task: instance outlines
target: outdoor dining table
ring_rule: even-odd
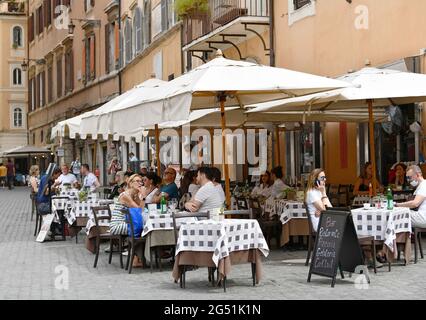
[[[152,213],[144,216],[144,228],[141,236],[146,238],[144,255],[147,262],[150,263],[151,250],[155,248],[167,246],[175,246],[176,244],[174,226],[173,221],[173,217],[172,213],[162,214],[158,212],[156,213]],[[196,218],[189,218],[185,219],[179,219],[177,223],[178,227],[181,223],[186,222],[196,221]]]
[[[393,193],[393,198],[394,202],[400,202],[409,201],[409,200],[412,196],[412,192],[400,191],[402,192],[397,191]],[[364,196],[357,196],[353,199],[352,206],[353,207],[359,207],[363,206],[364,203],[369,203],[370,201],[370,197],[366,195],[362,195]]]
[[[352,216],[357,234],[360,236],[374,236],[376,241],[383,241],[385,245],[384,249],[390,261],[397,257],[397,244],[401,244],[405,245],[404,254],[407,264],[409,263],[411,256],[411,240],[410,238],[412,229],[411,225],[410,212],[408,208],[397,207],[392,210],[373,208],[367,209],[361,208],[352,210]]]
[[[190,265],[202,267],[214,267],[218,269],[219,273],[219,281],[230,274],[232,265],[243,263],[256,263],[256,280],[259,284],[262,274],[262,264],[261,253],[266,257],[269,255],[269,249],[259,224],[257,220],[251,219],[225,219],[221,221],[205,220],[182,224],[179,230],[179,235],[176,247],[176,253],[175,262],[172,275],[176,282],[180,277],[180,265]]]
[[[280,245],[283,246],[287,244],[290,240],[290,236],[309,236],[309,223],[307,217],[306,210],[303,202],[291,200],[282,199],[278,199],[268,198],[265,202],[264,210],[269,213],[269,216],[277,215],[282,223],[282,229],[281,234]]]

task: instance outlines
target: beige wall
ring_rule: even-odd
[[[25,14],[9,14],[1,11],[5,9],[7,12],[7,6],[1,6],[0,11],[0,38],[2,42],[0,46],[0,61],[3,61],[0,65],[0,152],[8,150],[18,146],[22,146],[27,144],[26,122],[27,104],[27,88],[26,73],[22,71],[22,85],[14,86],[12,80],[12,70],[17,67],[20,68],[23,61],[27,55],[26,36],[27,38],[27,22]],[[13,35],[12,31],[15,26],[21,26],[23,33],[23,46],[18,48],[13,48]],[[19,128],[13,127],[13,109],[16,107],[22,108],[23,126]]]
[[[406,57],[420,54],[420,49],[426,48],[426,35],[423,31],[426,25],[423,15],[426,10],[426,0],[353,0],[351,5],[345,1],[315,1],[315,15],[306,17],[289,26],[288,21],[288,0],[275,1],[275,26],[276,66],[332,77],[339,76],[351,70],[357,70],[365,66],[366,61],[370,61],[372,66],[382,65]],[[349,169],[340,169],[339,138],[339,129],[337,124],[327,124],[324,132],[325,142],[324,156],[327,175],[331,183],[354,183],[357,172],[356,130],[355,125],[348,125],[348,149]],[[368,29],[357,28],[356,25],[366,26],[368,22]],[[362,18],[367,17],[368,21]]]

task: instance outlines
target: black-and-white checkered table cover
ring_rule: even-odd
[[[60,192],[60,196],[66,196],[74,198],[77,198],[78,196],[79,190],[77,189],[62,189]]]
[[[373,208],[367,210],[363,208],[352,210],[352,215],[356,231],[359,236],[374,236],[377,241],[385,241],[385,243],[393,252],[394,248],[394,242],[396,238],[396,234],[403,232],[411,232],[411,227],[410,210],[407,208],[398,207],[393,210],[379,209]]]
[[[352,206],[354,207],[358,207],[363,206],[364,203],[368,203],[371,201],[370,200],[369,196],[356,196],[353,200]],[[393,200],[396,201],[408,201],[411,196],[410,194],[405,193],[402,193],[398,194],[393,194]],[[387,199],[383,197],[382,196],[382,200],[384,201]]]
[[[153,231],[158,230],[174,230],[173,217],[171,213],[163,214],[149,214],[147,221],[144,221],[144,228],[142,233],[142,237],[144,237]],[[195,218],[180,218],[182,219],[177,219],[176,223],[178,228],[183,223],[194,222],[198,220]]]
[[[179,232],[178,242],[176,248],[176,255],[184,251],[213,252],[212,259],[217,267],[220,260],[228,256],[232,252],[253,249],[259,249],[266,258],[269,254],[269,249],[261,229],[257,220],[250,219],[226,219],[222,221],[207,220],[188,223],[182,223]]]
[[[291,219],[307,219],[307,215],[305,207],[303,203],[302,202],[283,200],[278,200],[277,203],[277,213],[280,217],[280,221],[284,224],[288,223]]]

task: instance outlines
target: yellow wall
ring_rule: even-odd
[[[275,28],[276,66],[326,76],[335,77],[346,73],[350,70],[359,70],[365,66],[366,61],[370,61],[371,66],[379,66],[406,57],[420,54],[420,48],[426,48],[426,34],[421,31],[426,29],[426,20],[422,17],[426,11],[426,0],[353,0],[351,5],[345,1],[316,1],[316,10],[315,15],[304,18],[289,26],[288,19],[288,0],[275,1]],[[356,124],[348,125],[348,149],[349,169],[340,169],[339,138],[339,129],[338,124],[327,124],[324,131],[325,147],[324,151],[325,165],[330,183],[354,183],[357,173]],[[356,23],[366,26],[367,19],[360,21],[360,17],[368,17],[368,29],[357,28]]]

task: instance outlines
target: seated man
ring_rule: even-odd
[[[81,173],[84,178],[83,187],[84,188],[89,188],[92,192],[101,186],[96,176],[91,172],[90,173],[89,165],[87,164],[83,164],[81,167]]]
[[[411,211],[410,215],[413,227],[426,228],[426,181],[423,177],[422,171],[419,166],[415,165],[408,167],[406,175],[408,183],[413,187],[417,187],[414,193],[415,197],[414,200],[402,203],[395,203],[395,207],[404,207],[413,209],[418,207],[418,211]]]
[[[153,197],[152,203],[156,203],[159,204],[161,200],[161,194],[164,193],[165,195],[166,200],[176,199],[179,200],[179,197],[178,188],[175,182],[176,176],[176,171],[172,168],[167,168],[164,172],[163,183],[159,191],[156,196]]]
[[[57,168],[53,171],[51,178],[45,175],[41,178],[38,190],[37,197],[37,204],[38,210],[40,215],[46,215],[51,213],[51,196],[55,195],[55,191],[53,187],[54,181],[62,174],[61,169]]]
[[[55,182],[54,187],[59,186],[69,185],[73,187],[77,184],[77,179],[74,174],[70,173],[69,168],[65,163],[63,166],[62,164],[62,173],[59,177]]]
[[[201,167],[198,171],[197,182],[201,187],[192,199],[185,204],[185,208],[192,212],[211,212],[218,209],[222,208],[223,204],[224,204],[222,195],[220,193],[213,183],[213,172],[211,168]]]

